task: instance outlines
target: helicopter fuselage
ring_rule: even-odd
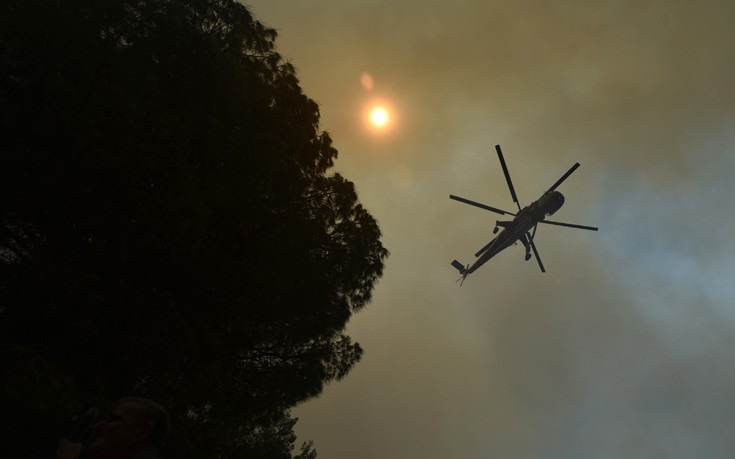
[[[580,166],[577,162],[564,174],[536,201],[526,207],[521,208],[506,164],[499,144],[495,148],[512,198],[518,209],[517,214],[451,194],[450,199],[495,213],[502,215],[513,215],[513,221],[497,221],[492,234],[496,234],[501,227],[501,232],[475,254],[476,259],[474,263],[464,265],[455,259],[450,264],[463,276],[458,280],[463,282],[466,277],[503,250],[515,244],[519,241],[523,243],[526,253],[525,257],[526,261],[531,259],[532,250],[541,272],[546,272],[535,244],[537,225],[541,223],[548,225],[597,231],[596,227],[546,220],[546,217],[552,215],[561,208],[565,200],[563,195],[555,190]]]
[[[475,255],[479,258],[466,269],[466,274],[471,274],[489,260],[503,250],[515,244],[537,225],[541,221],[543,221],[546,217],[554,214],[564,203],[564,197],[559,191],[547,191],[536,201],[527,206],[517,213],[513,220],[508,222],[497,221],[495,228],[502,227],[502,231],[487,245]]]

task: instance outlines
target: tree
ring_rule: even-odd
[[[290,408],[320,393],[325,384],[343,377],[361,357],[362,349],[343,333],[349,317],[367,304],[387,256],[376,220],[360,205],[352,183],[330,170],[337,153],[328,134],[319,130],[319,106],[302,93],[294,68],[275,52],[276,33],[255,20],[244,6],[231,0],[7,0],[0,7],[0,338],[19,357],[5,386],[32,389],[25,370],[40,362],[50,379],[68,389],[56,392],[65,403],[50,400],[48,387],[40,391],[48,403],[34,409],[18,394],[11,403],[16,410],[30,410],[47,419],[74,403],[111,403],[116,397],[133,393],[153,398],[170,407],[178,423],[169,454],[184,457],[232,457],[243,452],[255,457],[290,457],[294,441]],[[308,444],[300,455],[310,457],[315,454]],[[37,437],[13,438],[17,444]]]

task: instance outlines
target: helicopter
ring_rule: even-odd
[[[513,200],[518,208],[518,212],[514,213],[506,211],[451,194],[450,199],[454,200],[502,215],[509,215],[515,217],[510,221],[497,221],[493,230],[493,234],[497,234],[502,227],[502,232],[474,254],[477,259],[472,264],[464,265],[455,259],[450,264],[460,272],[462,285],[467,276],[475,271],[500,252],[520,241],[525,249],[525,261],[531,260],[531,250],[536,259],[541,272],[545,272],[544,266],[540,258],[534,241],[537,227],[539,223],[594,231],[598,231],[597,227],[558,222],[546,220],[546,217],[552,215],[561,208],[565,201],[564,197],[556,188],[564,182],[581,164],[576,163],[536,201],[521,209],[520,205],[505,162],[500,145],[496,145],[495,149],[497,153]]]

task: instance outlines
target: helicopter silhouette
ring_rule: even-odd
[[[525,249],[525,261],[530,260],[532,251],[542,272],[546,272],[544,266],[539,256],[534,240],[538,223],[595,231],[599,229],[595,227],[551,221],[544,219],[552,215],[561,208],[565,201],[564,197],[556,188],[564,182],[581,164],[576,163],[536,201],[521,209],[500,146],[495,147],[513,200],[518,208],[518,213],[509,212],[454,195],[449,195],[451,199],[502,215],[510,215],[514,217],[512,221],[497,221],[492,234],[497,234],[501,227],[501,232],[475,254],[476,260],[472,264],[464,265],[455,259],[450,264],[459,271],[462,276],[460,280],[462,284],[467,276],[475,271],[500,252],[520,241]]]

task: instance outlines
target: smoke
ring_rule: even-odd
[[[300,437],[313,440],[321,458],[373,457],[656,458],[724,457],[733,451],[735,359],[729,351],[735,344],[735,285],[731,280],[735,262],[734,144],[735,62],[731,49],[735,4],[722,1],[603,1],[442,1],[290,2],[254,2],[254,14],[280,30],[279,50],[297,66],[305,92],[320,104],[324,129],[330,132],[341,155],[336,167],[355,183],[361,200],[378,219],[391,255],[371,305],[351,322],[349,332],[366,349],[365,357],[345,380],[327,387],[322,397],[298,408]],[[583,165],[560,188],[567,201],[553,219],[601,227],[598,233],[555,227],[541,227],[535,240],[548,273],[541,275],[534,261],[524,262],[522,247],[511,247],[474,273],[459,289],[451,259],[467,263],[489,239],[497,215],[447,199],[452,193],[508,210],[515,209],[492,146],[501,143],[522,206],[534,200],[577,161]],[[356,121],[367,96],[359,77],[367,71],[375,81],[369,96],[388,96],[400,113],[400,127],[379,141],[366,135]]]

